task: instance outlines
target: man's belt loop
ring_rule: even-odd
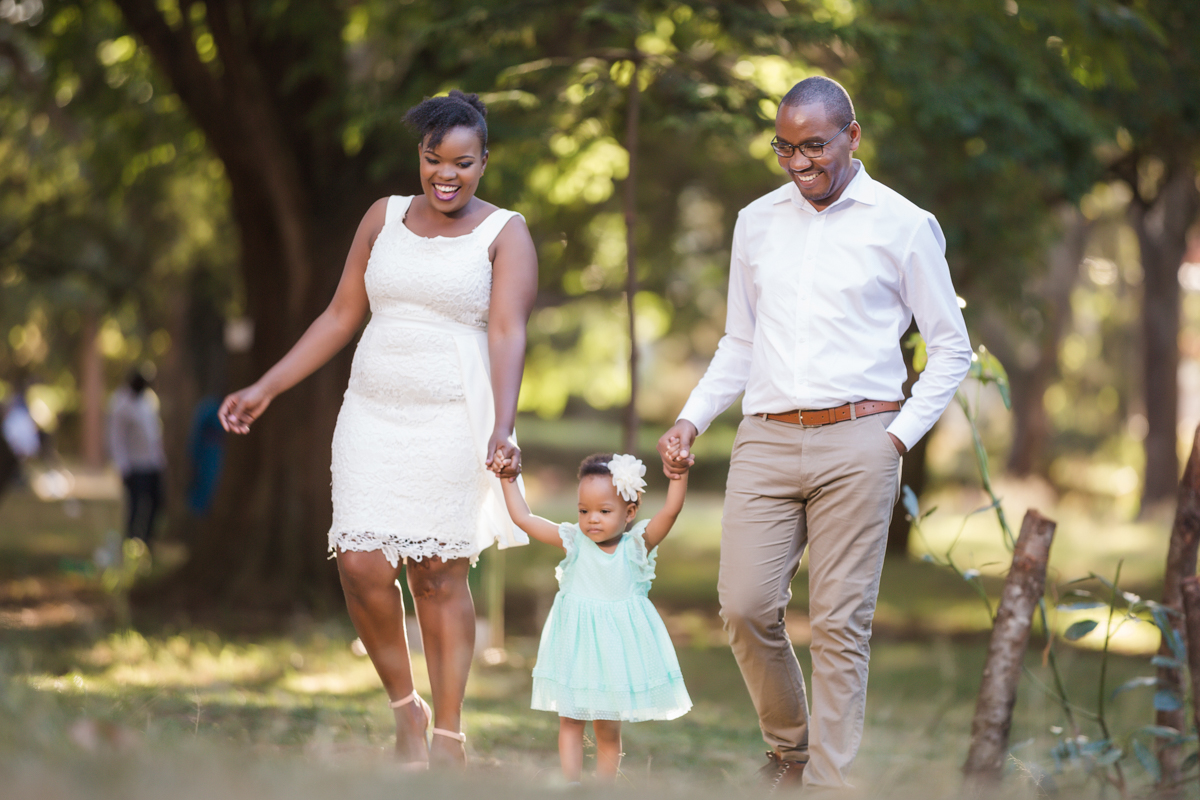
[[[853,421],[857,419],[856,408],[856,403],[851,403],[847,405],[849,405],[850,413],[850,420]]]

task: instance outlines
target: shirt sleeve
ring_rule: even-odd
[[[756,319],[757,292],[753,272],[745,256],[745,220],[740,214],[733,235],[725,333],[708,368],[676,420],[685,419],[695,425],[699,433],[704,433],[715,417],[731,405],[745,389],[749,379]]]
[[[936,220],[930,215],[917,228],[905,255],[901,271],[901,298],[912,312],[918,329],[925,341],[928,356],[927,365],[912,388],[911,397],[887,429],[909,449],[929,431],[948,405],[969,369],[972,353],[969,337],[951,280],[945,256],[945,238]]]

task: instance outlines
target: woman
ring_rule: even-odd
[[[526,325],[536,293],[537,269],[535,248],[522,218],[474,196],[488,160],[485,108],[476,96],[454,90],[448,97],[430,98],[410,110],[404,119],[422,136],[418,147],[422,196],[383,198],[372,205],[359,225],[333,300],[294,347],[253,385],[224,399],[220,412],[223,426],[233,433],[244,433],[275,397],[316,370],[351,340],[370,309],[372,316],[358,346],[332,445],[333,517],[330,538],[352,621],[391,699],[395,715],[397,757],[419,769],[430,763],[465,764],[461,708],[474,647],[475,616],[466,576],[481,550],[500,539],[501,546],[528,541],[508,519],[498,479],[516,480],[521,455],[512,438],[526,339]],[[396,585],[403,563],[415,603],[429,675],[434,713],[414,691],[401,596]],[[424,731],[432,720],[435,734],[427,745]]]

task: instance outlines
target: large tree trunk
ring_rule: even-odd
[[[1182,583],[1196,575],[1198,553],[1200,549],[1200,426],[1194,436],[1192,449],[1184,476],[1178,487],[1178,504],[1170,538],[1164,580],[1162,603],[1177,613],[1171,616],[1171,625],[1184,640],[1187,634],[1183,613]],[[1159,784],[1159,791],[1169,796],[1178,796],[1182,748],[1179,743],[1164,741],[1159,748],[1159,757],[1162,768],[1162,778]],[[1173,690],[1180,699],[1185,696],[1182,672],[1178,668],[1158,667],[1159,688]],[[1178,710],[1156,712],[1156,724],[1186,733],[1186,717],[1182,704]],[[1165,637],[1158,652],[1168,658],[1174,658],[1173,651]]]
[[[1173,496],[1179,473],[1177,442],[1178,381],[1180,314],[1180,288],[1177,274],[1187,248],[1187,232],[1200,209],[1200,192],[1196,188],[1196,169],[1188,160],[1167,165],[1167,173],[1154,199],[1145,199],[1135,190],[1128,217],[1138,236],[1143,271],[1142,346],[1144,369],[1144,398],[1148,428],[1144,444],[1146,466],[1142,500],[1143,509]]]
[[[1003,357],[1011,380],[1013,399],[1013,442],[1008,461],[1008,471],[1015,476],[1047,475],[1046,443],[1051,439],[1050,422],[1044,406],[1045,391],[1058,375],[1058,348],[1071,317],[1070,295],[1075,283],[1092,226],[1074,206],[1064,206],[1059,212],[1063,234],[1050,249],[1048,255],[1049,269],[1037,292],[1041,300],[1042,325],[1039,335],[1037,358],[1029,367],[1023,367],[1019,355],[1006,353]]]
[[[308,68],[323,55],[314,52],[326,43],[296,35],[287,23],[265,19],[263,9],[234,0],[209,4],[205,18],[217,49],[219,70],[200,61],[186,13],[170,27],[153,0],[116,0],[128,24],[145,43],[226,168],[240,240],[241,270],[255,337],[249,357],[249,379],[258,377],[281,357],[330,301],[359,218],[382,192],[364,177],[365,152],[351,160],[335,136],[327,135],[337,125],[313,120],[332,111],[346,87]],[[228,437],[228,453],[212,516],[199,532],[188,564],[166,584],[146,590],[153,602],[221,610],[280,612],[328,608],[341,603],[335,565],[327,560],[327,533],[330,521],[330,442],[352,355],[348,350],[275,402],[247,437]],[[287,12],[326,17],[321,26],[339,46],[344,21],[339,5],[310,2]]]

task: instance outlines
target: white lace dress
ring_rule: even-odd
[[[485,468],[486,446],[494,424],[494,405],[488,369],[487,326],[492,276],[488,248],[515,212],[498,209],[466,236],[425,238],[414,233],[403,223],[412,197],[389,197],[385,222],[369,258],[364,278],[372,315],[358,344],[332,443],[332,523],[329,534],[330,551],[381,551],[394,567],[403,559],[432,557],[476,559],[481,551],[497,540],[502,547],[529,541],[507,516],[498,479]]]

